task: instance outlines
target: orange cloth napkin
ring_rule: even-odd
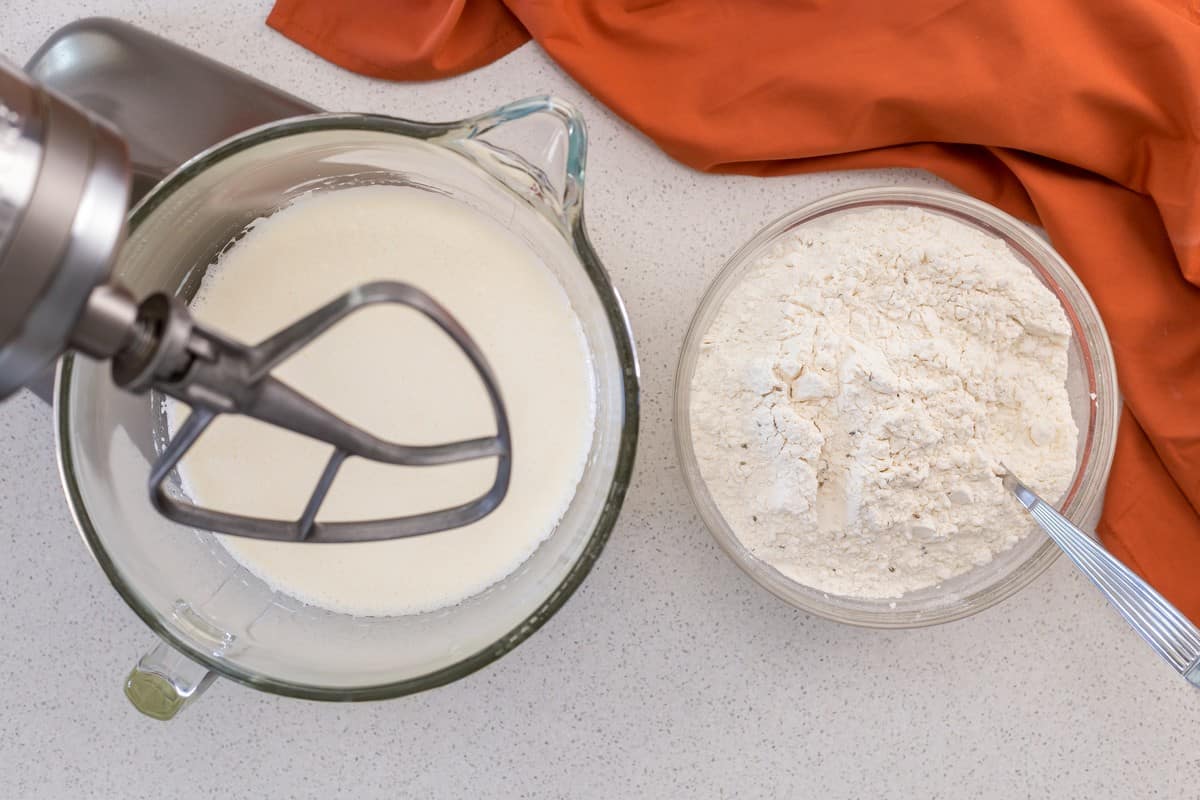
[[[763,175],[888,166],[922,167],[1029,222],[1041,224],[1094,297],[1111,335],[1126,404],[1100,533],[1108,546],[1194,619],[1200,621],[1200,176],[1200,13],[1186,0],[911,0],[889,3],[872,0],[503,0],[278,0],[267,22],[287,36],[343,67],[387,79],[422,79],[456,74],[500,57],[531,36],[575,79],[675,158],[699,170]]]

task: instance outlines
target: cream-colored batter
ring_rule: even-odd
[[[408,281],[430,293],[464,324],[492,364],[507,405],[515,451],[509,495],[495,512],[466,528],[404,540],[354,544],[294,544],[222,536],[222,543],[236,559],[275,589],[328,609],[359,615],[393,615],[420,612],[455,604],[495,583],[516,569],[554,528],[570,502],[583,471],[594,429],[595,397],[593,369],[583,332],[561,285],[535,254],[502,227],[455,200],[406,187],[371,186],[314,194],[259,222],[209,270],[191,308],[199,320],[246,342],[256,342],[357,284],[380,279]],[[413,310],[395,306],[370,308],[346,320],[277,370],[277,375],[337,413],[383,437],[409,443],[435,443],[494,433],[494,423],[480,380],[453,342]],[[247,419],[221,417],[184,462],[182,473],[188,490],[199,503],[227,510],[279,518],[297,518],[328,455],[327,447]],[[320,520],[369,519],[447,507],[475,497],[492,483],[494,459],[430,468],[393,467],[350,459],[321,509]]]

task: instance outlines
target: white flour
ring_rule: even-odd
[[[757,556],[803,584],[842,596],[885,598],[928,587],[985,563],[1026,535],[1032,525],[996,478],[1001,461],[1048,498],[1060,498],[1073,479],[1077,436],[1065,385],[1070,326],[1059,303],[1002,241],[945,216],[914,209],[877,209],[837,214],[805,227],[779,244],[755,265],[726,299],[705,336],[692,384],[692,433],[700,470],[714,500],[736,535]]]

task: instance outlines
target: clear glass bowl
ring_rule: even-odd
[[[1034,531],[988,563],[938,585],[891,599],[859,599],[832,595],[794,581],[751,554],[736,537],[714,503],[701,476],[693,450],[690,417],[690,389],[702,339],[726,297],[756,260],[780,238],[820,217],[883,206],[917,207],[951,217],[1003,239],[1062,303],[1073,330],[1069,352],[1068,394],[1080,435],[1077,450],[1077,472],[1058,508],[1073,521],[1090,529],[1098,520],[1114,451],[1120,401],[1111,346],[1096,307],[1074,273],[1046,241],[1025,224],[987,204],[959,193],[935,189],[889,187],[853,191],[829,197],[790,213],[772,223],[736,252],[709,287],[695,314],[685,340],[676,375],[674,407],[676,444],[684,478],[708,529],[725,552],[758,583],[791,605],[832,620],[868,627],[893,628],[931,625],[958,619],[983,610],[1012,595],[1042,573],[1059,554],[1058,547]]]
[[[596,427],[584,474],[560,523],[529,559],[507,578],[453,607],[407,616],[362,618],[324,610],[275,592],[231,558],[211,533],[171,524],[151,508],[145,482],[165,424],[159,398],[126,394],[113,387],[107,367],[80,357],[63,360],[56,395],[58,443],[63,482],[77,523],[94,556],[122,596],[155,633],[187,659],[158,646],[135,670],[126,691],[141,710],[166,719],[212,678],[187,666],[193,663],[258,689],[311,699],[370,700],[406,694],[453,681],[502,656],[534,632],[560,607],[585,577],[608,537],[629,482],[637,436],[638,377],[632,337],[621,299],[588,242],[582,216],[586,141],[581,118],[569,105],[552,98],[533,98],[460,122],[432,124],[369,115],[327,114],[291,119],[247,132],[202,154],[165,179],[134,210],[114,275],[140,297],[161,289],[191,297],[209,263],[250,223],[306,192],[381,183],[448,196],[498,221],[533,250],[560,281],[579,319],[593,359],[596,390]]]

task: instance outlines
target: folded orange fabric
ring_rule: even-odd
[[[417,79],[455,74],[499,57],[531,36],[574,78],[673,157],[700,170],[764,175],[888,166],[920,166],[1028,221],[1041,224],[1090,290],[1110,331],[1126,403],[1101,531],[1107,545],[1190,616],[1200,616],[1200,358],[1200,14],[1185,0],[993,0],[969,4],[960,0],[841,0],[783,3],[766,0],[426,0],[278,0],[268,24],[337,64],[382,78]]]

